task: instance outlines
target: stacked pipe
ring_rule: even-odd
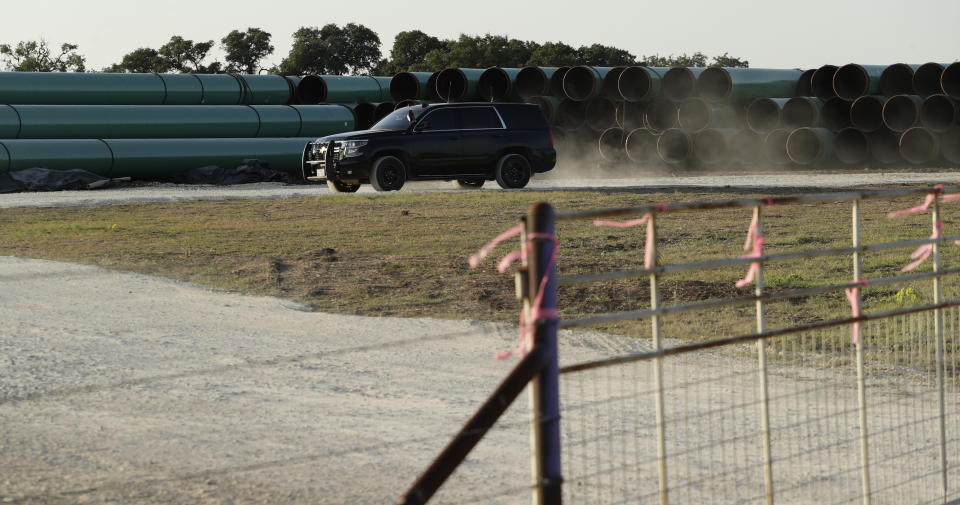
[[[237,166],[250,157],[269,162],[273,168],[300,175],[305,144],[321,136],[365,128],[395,109],[389,91],[392,78],[363,76],[305,76],[206,74],[147,74],[0,72],[0,172],[35,167],[58,169],[83,168],[110,177],[154,178],[205,165]]]
[[[618,163],[626,161],[653,167],[662,164],[677,168],[711,167],[728,163],[812,167],[855,167],[898,164],[960,164],[960,63],[824,66],[817,69],[689,68],[612,67],[526,68],[518,71],[514,86],[520,98],[539,105],[565,139],[592,139],[601,160]]]

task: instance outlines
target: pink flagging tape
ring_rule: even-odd
[[[938,195],[942,193],[943,189],[943,184],[938,184],[934,186],[936,191],[932,193],[927,194],[923,203],[920,205],[907,209],[891,212],[888,215],[889,218],[894,218],[907,215],[920,213],[926,211],[935,200]]]
[[[519,235],[523,230],[523,224],[518,224],[494,238],[494,239],[485,245],[476,253],[469,257],[468,261],[471,268],[476,268],[485,257],[498,245],[511,237]]]
[[[605,226],[623,228],[635,226],[646,223],[647,224],[645,248],[644,263],[646,269],[650,269],[655,265],[654,242],[655,233],[654,222],[650,212],[640,218],[626,221],[594,220],[594,226]],[[666,205],[662,203],[658,205],[662,213],[666,211]]]
[[[541,280],[536,296],[531,304],[529,322],[521,310],[519,325],[519,343],[512,351],[498,351],[495,355],[495,359],[500,360],[515,356],[523,357],[534,348],[534,326],[538,320],[557,320],[559,316],[557,309],[553,308],[544,309],[542,305],[546,287],[551,272],[555,263],[558,246],[558,242],[555,235],[540,233],[528,234],[528,242],[524,250],[530,249],[530,240],[539,238],[550,240],[554,243],[546,269],[546,273]]]
[[[745,277],[736,282],[736,287],[741,288],[746,286],[753,282],[760,268],[760,261],[756,261],[752,262]],[[741,256],[741,258],[757,258],[763,256],[763,236],[755,236],[753,251],[750,252]]]
[[[755,213],[752,218],[748,230],[744,246],[744,250],[750,250],[752,245],[753,250],[741,256],[741,258],[754,258],[763,256],[763,238],[757,234],[758,226],[758,214]],[[745,277],[736,282],[736,287],[741,288],[753,282],[760,268],[760,262],[752,262]]]
[[[845,289],[846,296],[851,307],[852,317],[857,318],[861,316],[859,300],[860,286],[856,286],[854,287]],[[852,324],[852,341],[855,345],[859,342],[860,336],[860,322],[858,320]],[[857,281],[864,287],[868,285],[868,281],[865,279],[861,279]]]
[[[921,245],[911,253],[910,258],[916,260],[901,269],[901,272],[907,272],[914,269],[925,261],[931,254],[934,248],[934,243]],[[943,222],[937,221],[934,225],[932,234],[929,239],[935,239],[939,238],[943,226]]]

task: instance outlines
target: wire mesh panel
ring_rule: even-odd
[[[875,202],[907,193],[830,195],[748,201],[697,203],[575,212],[563,216],[567,220],[646,213],[643,218],[612,226],[647,224],[644,268],[582,274],[582,267],[560,282],[585,294],[598,289],[579,287],[604,282],[626,284],[624,279],[649,277],[651,288],[634,292],[645,298],[620,303],[627,311],[598,314],[583,302],[575,307],[586,315],[567,314],[562,327],[603,326],[653,343],[646,351],[573,365],[560,370],[566,503],[808,503],[845,504],[960,503],[960,387],[958,347],[960,318],[956,263],[960,250],[946,245],[959,237],[940,235],[943,224],[937,198],[944,190],[936,187],[922,205],[897,212],[903,202]],[[754,248],[742,258],[696,258],[688,246],[661,256],[658,246],[670,247],[676,235],[689,236],[687,228],[663,225],[653,215],[682,211],[716,211],[752,205],[754,211],[746,242]],[[834,213],[852,203],[853,245],[843,245],[843,229],[768,232],[768,250],[764,250],[762,208],[774,208],[770,226],[813,212]],[[713,285],[755,289],[753,298],[746,291],[703,290],[678,295],[668,275],[709,278]],[[918,231],[930,227],[915,216],[894,224],[889,218],[921,213],[931,209],[934,232],[930,239],[910,240]],[[867,235],[873,242],[861,243],[861,199],[870,199]],[[742,281],[729,272],[742,273],[747,258],[757,258]],[[765,264],[779,265],[770,276],[770,288],[764,284]],[[663,292],[674,288],[672,303],[662,305]],[[667,263],[668,256],[684,262]]]

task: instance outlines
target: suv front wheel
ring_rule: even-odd
[[[523,156],[519,154],[507,154],[500,159],[497,166],[495,175],[498,184],[505,189],[514,189],[523,188],[528,183],[531,176],[531,168],[527,159]]]
[[[406,179],[406,173],[404,164],[399,158],[392,156],[382,156],[374,161],[370,173],[370,183],[376,191],[396,191],[402,188]]]

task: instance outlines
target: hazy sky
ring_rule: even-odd
[[[400,31],[417,29],[441,38],[490,33],[539,42],[561,41],[575,47],[596,42],[625,49],[637,56],[703,52],[710,56],[726,53],[749,61],[752,67],[806,68],[855,62],[865,64],[951,62],[960,58],[960,0],[915,0],[911,2],[888,0],[808,0],[789,2],[774,0],[683,1],[674,0],[634,1],[562,0],[549,3],[493,0],[397,1],[370,0],[335,2],[295,0],[280,1],[162,0],[147,2],[135,0],[38,0],[5,2],[0,30],[1,43],[44,38],[54,47],[63,42],[77,43],[91,70],[120,61],[123,55],[139,47],[158,48],[174,34],[197,41],[219,40],[231,30],[258,27],[272,34],[276,50],[265,63],[278,63],[289,52],[292,34],[298,27],[359,22],[380,35],[384,57],[388,56],[395,35]],[[222,50],[213,54],[222,60]]]

